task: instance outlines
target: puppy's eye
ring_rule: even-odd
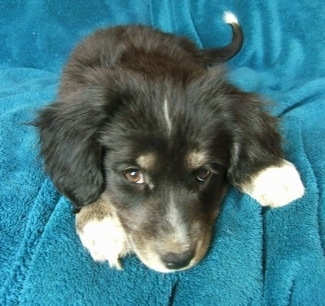
[[[127,180],[133,183],[139,184],[143,184],[144,182],[144,176],[141,170],[135,169],[128,169],[123,172],[124,175]]]
[[[201,168],[196,171],[196,178],[199,182],[203,182],[209,178],[212,173],[208,170],[203,168]]]

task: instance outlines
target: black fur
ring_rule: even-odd
[[[40,133],[41,154],[44,158],[45,168],[58,190],[70,200],[77,209],[96,201],[105,190],[117,189],[122,198],[131,193],[133,201],[141,200],[143,196],[136,187],[126,183],[122,175],[116,179],[123,169],[131,166],[137,156],[149,149],[160,151],[160,167],[169,168],[167,172],[160,171],[161,175],[170,175],[170,183],[176,185],[181,181],[188,180],[188,187],[194,184],[179,166],[183,155],[190,149],[208,151],[209,162],[207,166],[211,168],[214,174],[206,185],[195,185],[202,198],[216,199],[215,191],[229,182],[239,188],[243,182],[247,181],[258,171],[270,165],[276,164],[282,159],[281,140],[277,131],[276,120],[264,111],[262,99],[253,94],[242,92],[228,82],[224,69],[217,63],[227,60],[238,52],[242,43],[241,28],[233,25],[234,39],[231,45],[225,48],[210,50],[199,50],[191,41],[142,26],[128,26],[99,31],[84,40],[73,53],[64,71],[59,93],[56,101],[41,111],[36,123]],[[167,98],[173,127],[168,134],[162,106]]]

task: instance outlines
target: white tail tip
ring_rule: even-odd
[[[234,14],[228,11],[226,13],[225,11],[223,18],[225,23],[230,24],[239,24],[238,19]]]

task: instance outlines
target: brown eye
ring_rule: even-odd
[[[123,172],[126,179],[131,182],[134,183],[139,184],[143,184],[144,182],[144,176],[141,170],[135,169],[128,169]]]
[[[210,171],[206,169],[202,168],[198,170],[197,169],[196,175],[196,179],[201,182],[203,182],[209,178],[211,174],[211,171]]]

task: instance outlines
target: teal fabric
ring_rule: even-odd
[[[231,305],[324,305],[325,297],[325,78],[325,4],[323,0],[252,1],[204,0],[197,1],[111,0],[90,1],[82,0],[56,1],[37,0],[21,1],[0,1],[0,242],[0,305]],[[278,209],[263,209],[251,198],[231,188],[223,203],[221,213],[216,223],[210,249],[205,259],[193,269],[175,274],[162,274],[149,270],[134,255],[125,258],[123,272],[110,269],[107,264],[95,263],[81,245],[75,232],[73,216],[69,202],[57,193],[53,185],[42,169],[42,162],[38,159],[37,136],[35,129],[25,124],[35,117],[35,112],[55,98],[62,67],[75,44],[83,37],[97,28],[122,24],[147,24],[166,31],[188,36],[201,47],[223,46],[231,40],[231,30],[222,20],[223,11],[231,11],[237,15],[245,34],[245,43],[240,53],[228,63],[232,82],[246,91],[258,92],[273,102],[269,110],[280,119],[286,158],[294,163],[300,171],[306,190],[305,196],[288,206]]]

